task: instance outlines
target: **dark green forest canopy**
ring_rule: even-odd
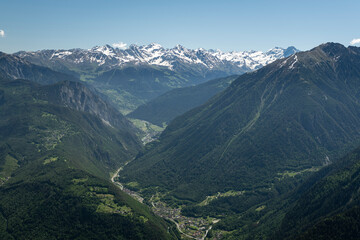
[[[43,94],[53,89],[50,85],[45,87],[25,80],[8,80],[1,77],[0,82],[0,227],[0,239],[165,239],[176,238],[176,229],[150,212],[147,207],[137,202],[122,192],[109,181],[110,176],[121,164],[130,159],[141,149],[138,140],[132,139],[135,135],[129,134],[130,129],[118,129],[105,123],[96,115],[64,106],[62,102],[56,102],[55,94]]]

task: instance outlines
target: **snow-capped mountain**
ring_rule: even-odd
[[[35,63],[44,63],[44,61],[56,62],[65,64],[68,63],[79,65],[95,64],[100,67],[107,69],[135,64],[144,64],[162,66],[177,71],[191,70],[195,67],[201,72],[210,70],[223,71],[233,74],[239,74],[258,69],[280,58],[286,57],[298,51],[295,47],[290,47],[286,49],[276,47],[266,52],[258,51],[240,51],[224,52],[220,50],[189,49],[179,45],[169,49],[165,48],[158,44],[153,43],[148,45],[139,46],[132,44],[129,48],[125,49],[115,48],[109,45],[101,46],[97,46],[87,50],[82,49],[60,50],[44,50],[33,52],[18,52],[17,55]]]
[[[286,49],[275,48],[265,52],[258,51],[230,52],[223,52],[219,50],[189,49],[179,45],[169,49],[153,43],[145,46],[130,45],[127,49],[115,48],[109,45],[94,47],[90,49],[50,50],[44,50],[32,52],[17,52],[16,55],[34,64],[47,67],[53,70],[72,75],[93,86],[100,92],[107,96],[120,111],[127,113],[133,110],[138,106],[172,89],[177,88],[196,85],[212,79],[233,75],[239,75],[262,67],[280,58],[286,57],[298,51],[294,46]]]

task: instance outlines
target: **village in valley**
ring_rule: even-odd
[[[183,216],[181,213],[181,208],[173,208],[169,207],[166,203],[162,202],[157,194],[150,197],[149,204],[155,214],[172,222],[177,226],[178,231],[182,234],[185,239],[196,239],[200,240],[205,239],[207,235],[213,224],[218,223],[219,219],[208,217],[206,219],[202,218],[196,218]],[[144,204],[144,198],[141,197],[140,194],[127,188],[122,184],[118,181],[118,173],[123,169],[122,167],[113,175],[112,180],[120,189],[138,201]]]
[[[152,209],[155,214],[159,216],[169,220],[173,222],[177,225],[178,230],[186,237],[194,239],[205,239],[208,232],[211,228],[211,225],[219,221],[218,219],[208,217],[207,219],[202,218],[198,218],[188,217],[181,215],[181,208],[172,208],[166,205],[165,203],[158,200],[159,201],[151,201]]]

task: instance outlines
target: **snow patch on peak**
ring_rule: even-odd
[[[298,58],[296,54],[295,54],[293,58],[294,60],[290,66],[289,65],[289,69],[293,69],[295,64],[298,62]]]
[[[146,50],[151,52],[154,51],[159,50],[164,48],[159,44],[155,43],[151,43],[151,44],[143,46],[140,48],[146,49]]]
[[[114,48],[110,47],[112,46],[106,45],[104,46],[102,46],[96,47],[92,49],[91,50],[95,52],[99,52],[107,56],[111,56],[112,57],[116,55],[114,51]]]
[[[65,50],[61,50],[54,52],[50,58],[51,59],[55,57],[55,58],[59,58],[61,59],[65,57],[73,54],[73,52]]]

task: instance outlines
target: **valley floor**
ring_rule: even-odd
[[[181,215],[181,207],[177,208],[172,208],[163,203],[157,195],[153,195],[149,201],[149,204],[152,210],[155,214],[172,222],[176,225],[178,230],[181,234],[184,239],[191,239],[204,240],[211,229],[213,225],[221,220],[209,217],[205,218],[198,218],[188,217]],[[113,174],[110,180],[123,191],[138,201],[143,203],[144,201],[140,194],[125,187],[116,178],[118,177],[124,166],[125,166],[131,161],[128,161]]]

